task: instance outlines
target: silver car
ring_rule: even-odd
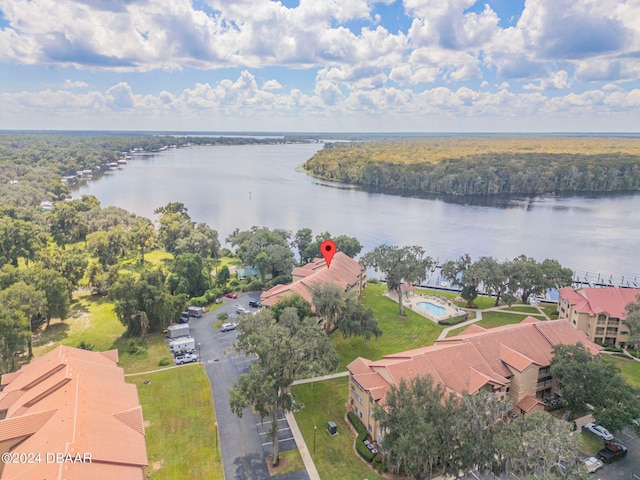
[[[234,330],[236,329],[237,324],[235,323],[225,323],[220,327],[220,331],[223,332]]]
[[[583,428],[593,434],[601,438],[606,441],[613,440],[614,436],[605,428],[603,426],[592,423],[586,423]]]

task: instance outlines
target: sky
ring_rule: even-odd
[[[0,129],[319,132],[640,132],[640,0],[279,0],[0,0]]]

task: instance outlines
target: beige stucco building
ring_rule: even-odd
[[[515,413],[526,414],[545,409],[543,400],[559,394],[558,386],[549,373],[554,345],[582,343],[594,355],[602,349],[588,340],[585,334],[576,330],[564,320],[541,321],[528,317],[518,324],[486,329],[473,324],[459,335],[435,341],[434,345],[413,350],[385,356],[380,360],[372,361],[359,357],[347,366],[350,375],[349,386],[349,406],[358,416],[367,429],[372,439],[379,442],[383,436],[373,412],[376,406],[384,406],[387,394],[392,385],[398,387],[403,379],[406,383],[416,376],[428,376],[444,387],[446,393],[451,392],[459,396],[464,393],[473,394],[483,390],[493,393],[500,399],[511,401]]]
[[[611,287],[599,288],[583,288],[575,289],[571,287],[566,287],[559,290],[558,310],[560,317],[565,319],[578,330],[585,333],[592,342],[619,347],[625,347],[629,332],[625,324],[626,315],[625,308],[628,304],[635,301],[640,293],[640,289]]]

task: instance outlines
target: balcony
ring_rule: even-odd
[[[551,387],[552,385],[552,380],[545,380],[547,381],[542,381],[537,383],[536,388],[536,390],[543,390]]]

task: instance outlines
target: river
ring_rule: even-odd
[[[503,260],[524,254],[540,261],[546,258],[555,258],[564,266],[571,268],[581,280],[587,275],[591,281],[613,282],[618,285],[636,281],[640,286],[640,256],[637,251],[640,240],[640,195],[620,195],[595,198],[575,197],[558,198],[552,197],[500,199],[495,206],[453,203],[439,199],[425,199],[366,192],[344,185],[318,180],[296,171],[296,167],[312,156],[322,145],[316,144],[284,144],[280,145],[258,145],[193,147],[170,150],[151,156],[137,156],[123,168],[81,185],[73,192],[74,196],[88,194],[96,196],[103,206],[114,205],[155,220],[153,210],[170,202],[184,202],[194,221],[207,223],[219,231],[221,242],[236,228],[245,229],[255,225],[292,230],[308,227],[316,234],[325,231],[357,237],[364,246],[365,252],[382,243],[401,245],[421,245],[429,255],[441,262],[469,253],[474,260],[484,255]]]

